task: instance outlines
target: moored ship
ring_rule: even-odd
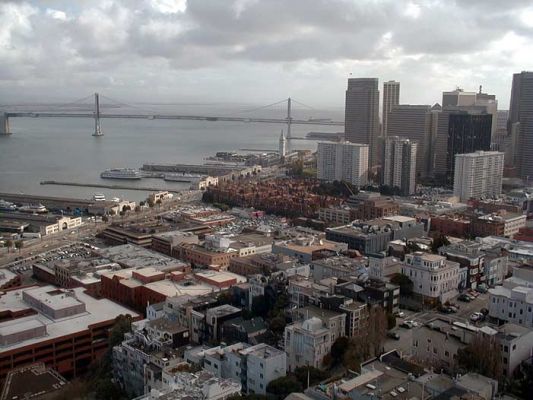
[[[10,202],[0,199],[0,211],[16,211],[17,209],[16,205]]]
[[[19,212],[31,213],[35,213],[39,214],[40,213],[47,213],[48,211],[44,205],[40,204],[29,204],[18,208]]]
[[[117,169],[108,169],[101,173],[101,178],[110,179],[138,180],[142,178],[141,174],[138,170],[134,169],[124,168],[119,168]]]

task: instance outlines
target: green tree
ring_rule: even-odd
[[[10,250],[14,245],[14,244],[13,240],[9,239],[8,238],[5,242],[5,247],[7,247],[8,251],[9,254]]]
[[[413,283],[411,279],[405,275],[400,273],[396,273],[390,278],[390,282],[400,287],[400,291],[401,295],[408,296],[412,294],[413,290]]]
[[[436,254],[438,253],[438,249],[443,246],[447,246],[451,243],[450,242],[446,236],[442,234],[439,234],[439,235],[433,238],[433,241],[431,245],[431,251]]]
[[[301,392],[304,387],[295,376],[290,375],[278,378],[272,381],[268,384],[266,389],[269,394],[275,395],[279,399],[283,399],[291,393],[296,392]]]
[[[276,316],[270,320],[269,327],[275,334],[279,334],[283,333],[286,325],[286,321],[284,316],[282,315],[278,315]]]
[[[270,308],[266,298],[264,295],[258,295],[260,296],[255,296],[252,301],[252,313],[256,316],[260,316],[264,318],[266,318]]]
[[[103,215],[102,217],[102,221],[106,223],[109,221],[109,217],[107,215]]]
[[[230,291],[223,291],[217,296],[217,300],[220,305],[227,304],[233,304],[233,297]]]
[[[457,351],[457,363],[459,368],[469,372],[473,371],[492,378],[498,380],[502,377],[502,356],[501,347],[496,338],[482,335],[478,335],[465,347]]]
[[[116,318],[113,326],[110,331],[109,342],[109,349],[121,343],[124,339],[124,334],[131,331],[131,324],[133,320],[130,314],[120,315]]]
[[[331,352],[330,353],[334,364],[339,364],[342,362],[344,354],[350,343],[349,337],[343,336],[336,339],[331,348]]]
[[[307,388],[308,378],[309,376],[309,385],[312,386],[317,384],[329,378],[331,375],[330,373],[311,366],[303,366],[295,369],[294,374],[300,383],[304,388]]]
[[[387,316],[387,329],[390,330],[396,327],[396,317],[392,314],[388,313]]]
[[[24,246],[24,244],[23,240],[16,240],[14,244],[16,249],[19,249],[19,254]]]
[[[153,199],[149,198],[147,201],[149,207],[152,208],[153,208],[155,204]]]

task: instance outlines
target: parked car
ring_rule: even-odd
[[[396,332],[391,332],[391,331],[387,333],[387,337],[391,338],[395,340],[399,340],[400,339],[400,335]]]
[[[395,315],[396,317],[403,318],[405,317],[405,313],[402,311],[398,312]]]
[[[405,321],[403,322],[399,325],[399,326],[406,329],[410,329],[414,327],[413,326],[411,322],[412,321]]]
[[[478,312],[473,312],[475,313],[471,314],[470,319],[473,322],[482,321],[484,319],[484,315],[482,313]]]
[[[489,314],[489,310],[486,308],[482,308],[480,311],[480,313],[484,315],[485,316]]]
[[[471,297],[466,294],[461,294],[458,298],[458,300],[464,302],[468,302],[472,301]]]

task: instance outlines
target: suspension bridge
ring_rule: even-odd
[[[292,136],[291,131],[291,125],[298,125],[337,126],[344,126],[344,122],[334,121],[330,119],[299,119],[293,118],[292,107],[293,103],[310,108],[310,107],[289,97],[280,101],[253,109],[248,111],[255,111],[286,103],[286,116],[282,118],[247,117],[205,115],[160,114],[155,112],[147,112],[144,109],[142,113],[112,113],[108,112],[104,113],[100,111],[100,95],[96,93],[93,95],[87,96],[73,102],[56,107],[63,108],[77,104],[90,98],[94,98],[94,108],[92,112],[88,111],[79,112],[73,111],[48,111],[0,112],[0,135],[11,135],[9,120],[12,118],[28,117],[35,118],[90,118],[94,119],[94,130],[92,135],[96,137],[100,137],[104,135],[101,127],[100,120],[106,118],[124,119],[173,120],[207,121],[212,122],[232,122],[255,123],[281,124],[286,126],[287,132],[286,138],[289,142],[292,139],[301,139]],[[136,108],[139,108],[112,99],[102,95],[101,97],[120,105]]]

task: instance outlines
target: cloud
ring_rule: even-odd
[[[402,100],[414,103],[439,101],[439,92],[459,85],[471,89],[472,82],[490,87],[506,104],[512,72],[532,68],[533,62],[522,54],[531,54],[533,34],[531,19],[533,11],[530,1],[470,0],[290,0],[78,0],[50,0],[44,8],[38,0],[0,2],[0,96],[52,93],[70,97],[100,89],[141,100],[148,95],[146,87],[152,88],[154,96],[165,96],[169,98],[210,96],[229,100],[245,96],[258,101],[296,90],[321,102],[341,105],[347,73],[402,80]],[[228,91],[226,82],[232,82],[234,86]],[[429,89],[426,82],[436,85]]]

